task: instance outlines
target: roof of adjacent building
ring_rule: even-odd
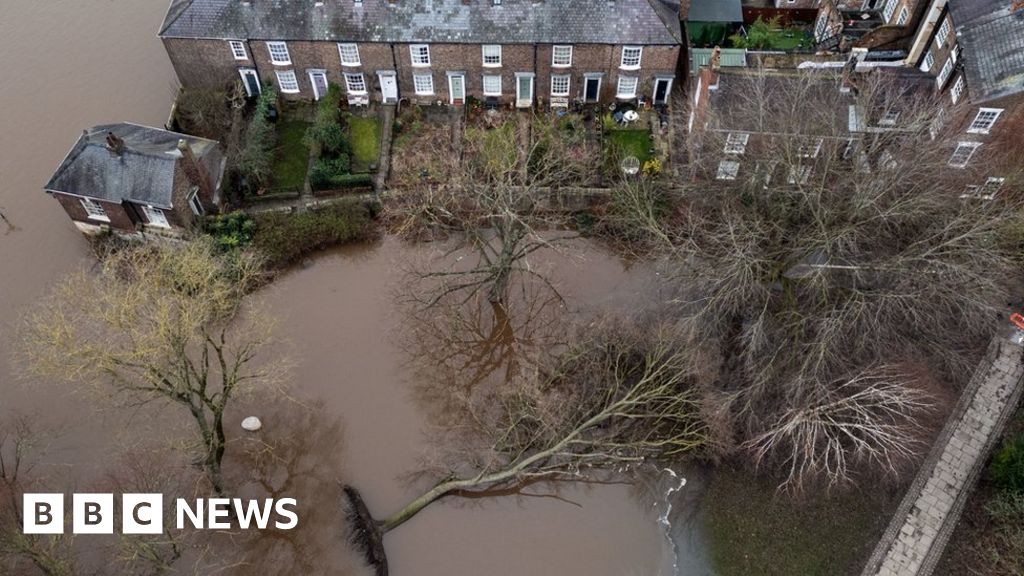
[[[672,45],[682,42],[677,0],[504,0],[497,6],[490,0],[361,0],[325,0],[322,6],[314,6],[310,0],[252,0],[246,5],[240,0],[173,0],[160,31],[162,37],[189,38],[373,42],[476,43],[510,44],[523,43],[572,43]]]
[[[217,181],[223,169],[222,156],[218,142],[164,130],[126,123],[97,126],[83,132],[44,188],[48,191],[118,202],[128,200],[164,208],[171,208],[176,174],[175,167],[182,154],[178,147],[179,140],[186,140],[198,162],[204,166],[207,174]],[[106,139],[110,133],[124,141],[123,151],[119,154],[108,148]]]
[[[690,6],[687,18],[688,21],[699,22],[743,22],[743,17],[741,0],[693,0]]]
[[[958,42],[963,51],[964,68],[972,98],[976,101],[990,100],[1024,91],[1024,8],[1013,9],[1014,3],[1009,0],[950,0],[949,4],[958,37]]]

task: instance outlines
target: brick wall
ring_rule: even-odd
[[[238,68],[252,67],[251,54],[248,60],[235,60],[231,52],[227,41],[164,38],[163,42],[173,67],[181,84],[187,87],[212,88],[221,88],[227,83],[239,79]]]
[[[183,86],[220,87],[227,81],[237,79],[239,68],[255,68],[262,82],[278,85],[276,71],[293,70],[299,86],[299,93],[281,95],[286,98],[310,100],[314,97],[308,70],[325,70],[329,82],[345,87],[344,72],[363,73],[370,99],[379,102],[381,95],[378,71],[396,71],[400,97],[421,103],[450,102],[448,72],[465,72],[466,95],[483,100],[483,75],[499,74],[502,78],[502,103],[514,101],[516,72],[530,72],[535,74],[534,96],[546,103],[550,100],[550,78],[552,74],[571,74],[570,99],[582,98],[585,74],[603,73],[600,100],[606,102],[614,99],[619,73],[639,77],[637,95],[650,98],[656,75],[675,75],[680,53],[680,46],[644,46],[640,71],[619,71],[622,46],[588,44],[574,45],[572,66],[567,69],[551,69],[551,45],[503,44],[501,67],[487,67],[483,65],[481,44],[430,44],[430,67],[412,66],[409,44],[358,43],[361,65],[342,67],[336,42],[287,42],[291,64],[277,65],[272,62],[265,40],[246,40],[247,60],[235,60],[227,40],[164,39],[164,45]],[[434,91],[432,95],[415,95],[413,74],[431,74]]]
[[[109,222],[89,218],[78,197],[57,193],[51,194],[61,205],[72,220],[97,226],[108,225],[112,228],[126,232],[135,232],[137,219],[121,204],[113,202],[94,200],[102,205],[109,219]]]

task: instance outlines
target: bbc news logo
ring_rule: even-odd
[[[175,500],[175,526],[179,531],[189,526],[198,529],[265,529],[272,525],[275,529],[290,530],[298,525],[297,501],[291,498],[250,500],[221,498],[198,499],[191,502],[179,498]],[[116,513],[114,495],[107,493],[81,493],[72,495],[72,534],[114,534]],[[122,494],[120,510],[120,528],[122,534],[160,534],[164,532],[163,494],[151,493],[147,494]],[[65,496],[59,493],[38,494],[23,494],[23,533],[28,534],[63,534],[65,529]]]

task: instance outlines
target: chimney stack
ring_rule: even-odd
[[[123,140],[112,132],[108,131],[106,135],[106,148],[119,157],[123,154],[125,147]]]
[[[200,197],[207,203],[213,203],[214,193],[210,180],[207,176],[203,167],[197,160],[194,155],[188,142],[184,139],[179,139],[177,147],[182,156],[181,160],[181,164],[186,176],[192,184],[198,187],[200,192]]]

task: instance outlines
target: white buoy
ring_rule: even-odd
[[[254,432],[260,430],[262,426],[262,422],[258,417],[254,416],[250,416],[243,419],[241,423],[241,427],[247,431]]]

